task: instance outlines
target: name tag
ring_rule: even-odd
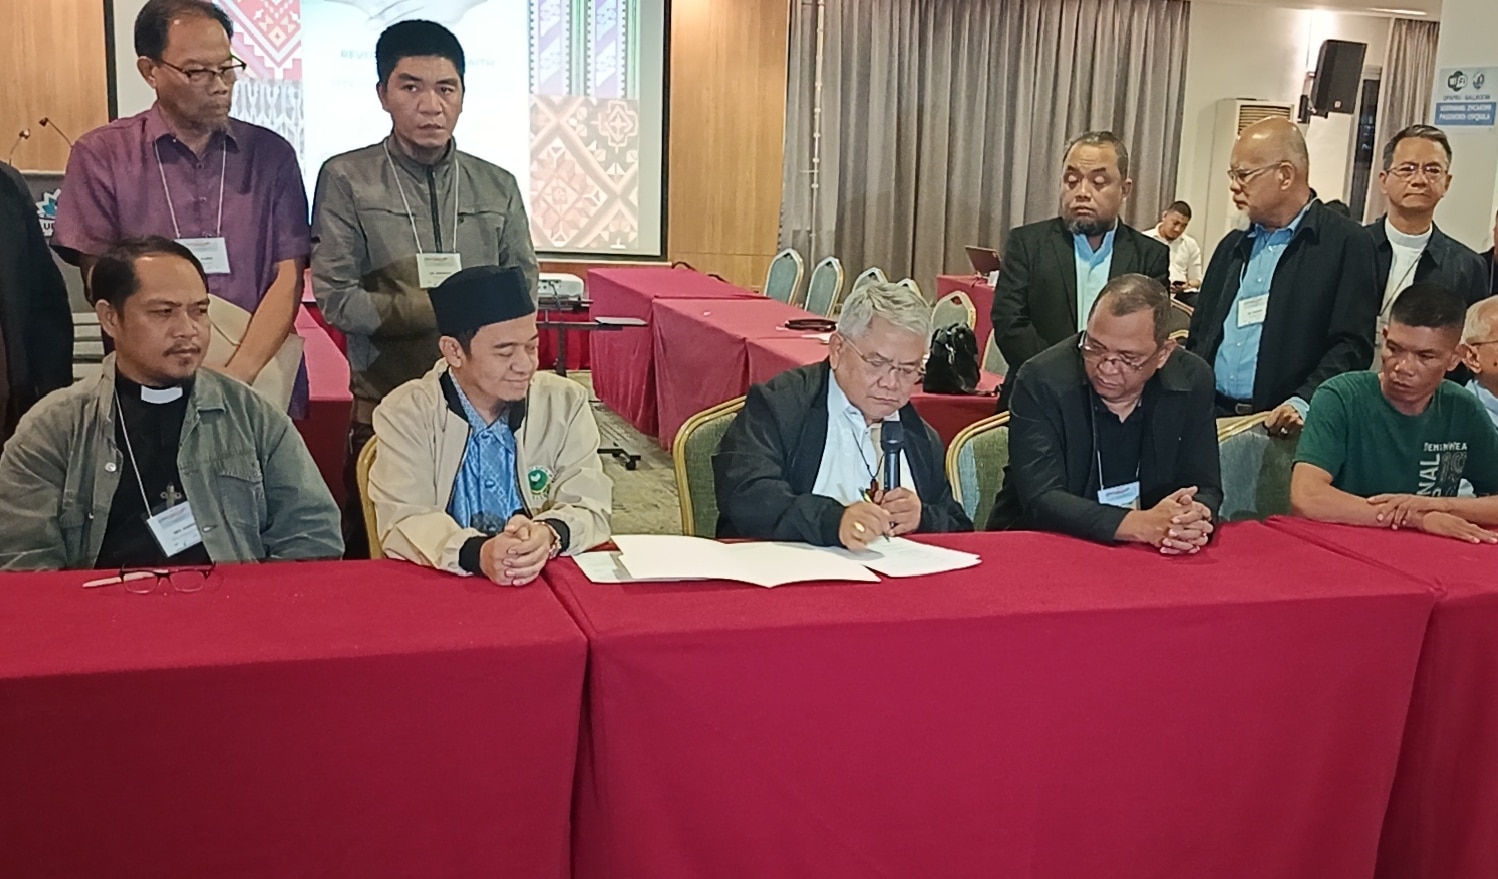
[[[995,270],[988,273],[987,278],[987,284],[991,287],[996,287],[999,274],[999,270]]]
[[[178,239],[178,243],[187,248],[199,260],[206,274],[230,274],[230,266],[225,239],[221,237],[191,238]]]
[[[167,508],[161,512],[146,519],[148,527],[165,555],[171,557],[189,548],[201,543],[202,539],[189,503],[185,502]]]
[[[455,253],[423,253],[417,255],[418,277],[419,286],[425,289],[437,288],[444,280],[462,270],[460,254]]]
[[[1130,509],[1137,509],[1140,495],[1140,484],[1138,480],[1109,488],[1103,488],[1098,492],[1097,499],[1099,503]]]
[[[1237,326],[1241,328],[1263,323],[1267,313],[1269,295],[1266,294],[1252,298],[1239,300],[1238,307]]]

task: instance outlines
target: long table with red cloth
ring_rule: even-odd
[[[995,290],[983,276],[969,275],[938,275],[937,280],[937,299],[959,290],[966,292],[976,309],[976,322],[975,331],[977,343],[981,352],[992,329],[991,315]]]
[[[1428,630],[1400,760],[1379,852],[1378,879],[1491,879],[1498,876],[1498,548],[1406,531],[1396,532],[1279,518],[1270,524],[1357,561],[1390,570],[1433,589],[1439,597]]]
[[[978,389],[983,393],[972,395],[938,394],[917,390],[911,397],[911,402],[923,419],[938,433],[944,444],[949,444],[962,429],[996,412],[996,391],[1001,379],[990,373],[982,372]],[[785,338],[761,338],[747,342],[748,380],[750,384],[763,382],[785,370],[822,360],[826,355],[826,345],[818,340],[797,336]]]
[[[304,340],[304,355],[309,379],[309,402],[306,418],[295,423],[324,480],[340,506],[344,499],[343,469],[352,401],[349,366],[345,355],[324,326],[317,311],[304,305],[298,311],[295,327]]]
[[[687,299],[708,300],[743,299],[765,302],[774,300],[688,269],[630,267],[614,269],[593,269],[588,272],[586,290],[594,313],[601,316],[639,318],[648,326],[589,334],[594,392],[601,402],[646,435],[657,436],[660,432],[657,415],[654,350],[654,305],[661,300]]]
[[[742,877],[1163,877],[1363,879],[1371,876],[1433,595],[1429,589],[1381,566],[1355,561],[1258,523],[1228,525],[1208,553],[1172,560],[1142,548],[1106,548],[1047,534],[932,535],[930,542],[983,554],[980,567],[914,580],[760,588],[723,582],[637,585],[592,585],[568,559],[549,565],[544,576],[590,639],[590,670],[574,812],[574,874],[578,879],[683,876]]]
[[[586,653],[586,641],[547,589],[504,589],[393,561],[218,566],[202,592],[131,594],[119,586],[81,590],[96,571],[0,575],[0,874],[17,877],[300,876],[569,876],[568,823]]]

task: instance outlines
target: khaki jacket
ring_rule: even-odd
[[[366,486],[373,504],[380,543],[386,555],[466,576],[458,557],[464,543],[481,532],[461,526],[446,512],[469,437],[468,421],[450,409],[440,381],[448,366],[441,361],[425,376],[396,387],[373,412],[373,426],[378,445]],[[600,436],[583,386],[548,372],[536,372],[528,392],[525,415],[516,433],[517,482],[528,516],[561,521],[570,533],[566,554],[578,554],[609,539],[612,487],[597,454]]]
[[[181,429],[178,465],[183,487],[210,558],[215,562],[340,558],[343,552],[338,508],[291,419],[245,384],[203,368],[196,375]],[[123,469],[123,452],[115,445],[114,354],[105,358],[100,378],[50,393],[23,418],[0,458],[0,493],[8,508],[0,518],[0,569],[24,570],[92,567],[102,545],[110,511]]]

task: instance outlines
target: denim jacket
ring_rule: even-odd
[[[205,369],[198,371],[182,425],[178,462],[183,487],[210,558],[216,562],[338,558],[343,552],[338,509],[291,420],[242,383]],[[115,445],[114,355],[108,356],[98,381],[77,383],[46,396],[24,417],[0,458],[0,494],[9,509],[0,519],[0,570],[91,568],[101,548],[113,499],[123,468],[122,451]]]

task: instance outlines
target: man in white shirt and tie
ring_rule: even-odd
[[[1170,248],[1170,281],[1173,292],[1199,289],[1203,272],[1201,249],[1197,241],[1184,233],[1192,217],[1192,210],[1185,201],[1175,201],[1162,213],[1160,221],[1155,228],[1144,232],[1146,236],[1165,243]]]

